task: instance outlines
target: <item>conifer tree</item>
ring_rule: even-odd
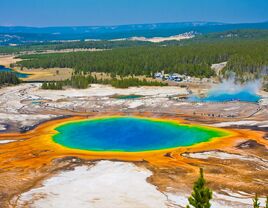
[[[259,199],[257,195],[258,194],[255,194],[255,198],[253,200],[253,207],[256,208],[260,208],[260,204]]]
[[[189,204],[196,208],[210,208],[211,206],[210,201],[212,198],[212,191],[208,188],[205,186],[206,182],[205,178],[204,180],[203,170],[204,169],[200,168],[200,176],[194,185],[193,190],[191,197],[188,198]],[[188,206],[186,207],[191,207],[189,206]]]
[[[20,81],[16,75],[15,73],[11,72],[0,72],[0,86],[3,85],[15,85],[20,83]]]
[[[41,87],[43,89],[48,89],[48,85],[47,82],[44,82]]]
[[[266,204],[265,208],[268,208],[268,195],[266,198]]]

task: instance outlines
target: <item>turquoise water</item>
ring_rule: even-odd
[[[0,65],[0,72],[14,72],[18,78],[26,78],[30,75],[28,74],[27,74],[16,72],[13,70],[9,68],[3,67],[5,66]]]
[[[113,151],[136,152],[145,151],[166,149],[185,146],[190,146],[201,142],[205,142],[215,137],[227,136],[227,132],[209,129],[203,127],[180,125],[175,123],[130,117],[112,117],[110,118],[100,119],[69,123],[56,128],[59,133],[53,136],[53,140],[57,143],[70,148],[85,150],[100,151]]]
[[[118,95],[120,96],[116,96],[113,98],[120,99],[125,99],[126,100],[131,99],[135,99],[143,97],[144,96],[138,95]]]
[[[188,100],[192,102],[228,102],[232,101],[251,102],[258,102],[261,98],[261,97],[255,94],[248,91],[239,91],[241,92],[231,93],[227,93],[221,92],[223,93],[216,92],[208,94],[208,96],[203,98],[202,98],[195,96],[190,97]]]

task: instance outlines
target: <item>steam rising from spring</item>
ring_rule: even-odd
[[[243,92],[247,92],[251,94],[257,94],[259,91],[261,87],[261,81],[259,80],[255,80],[249,81],[245,83],[241,84],[241,83],[235,81],[235,77],[233,76],[231,77],[222,81],[222,82],[211,89],[208,94],[237,94]]]
[[[257,94],[261,87],[261,82],[262,81],[258,80],[249,81],[245,83],[237,83],[234,76],[229,77],[231,78],[225,79],[219,84],[212,88],[208,93],[206,97],[202,98],[195,96],[193,96],[189,97],[189,101],[194,102],[225,102],[234,101],[253,102],[257,102],[259,101],[261,97]]]

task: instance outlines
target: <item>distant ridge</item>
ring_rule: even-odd
[[[19,44],[37,42],[46,42],[57,41],[94,39],[103,40],[120,39],[136,37],[142,37],[146,38],[175,36],[181,34],[190,32],[204,34],[219,32],[223,32],[231,30],[252,29],[268,29],[268,22],[254,23],[247,23],[233,24],[214,22],[181,22],[179,23],[166,23],[144,24],[123,25],[113,26],[101,26],[57,27],[35,27],[13,26],[0,26],[0,45]]]
[[[118,31],[141,30],[151,30],[164,29],[187,28],[202,27],[207,26],[226,25],[225,23],[211,22],[182,22],[176,23],[162,23],[140,24],[119,25],[107,26],[68,26],[46,27],[39,27],[17,26],[0,26],[0,33],[36,33],[40,34],[40,33],[44,34],[46,33],[50,34],[55,33],[69,34],[71,33],[76,34],[83,33],[87,33],[99,31],[99,32],[104,31],[112,31],[116,30]]]

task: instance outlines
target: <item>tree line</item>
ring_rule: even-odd
[[[145,79],[131,78],[124,78],[116,79],[118,78],[106,79],[97,79],[97,77],[94,77],[90,75],[84,76],[86,75],[73,75],[71,78],[63,81],[45,82],[43,83],[41,87],[42,89],[61,90],[65,87],[70,87],[80,89],[84,89],[88,88],[91,84],[109,84],[114,87],[117,88],[140,87],[138,86],[164,86],[168,85],[165,83],[154,81],[149,81]]]
[[[7,85],[16,85],[20,83],[20,81],[18,77],[17,77],[15,73],[11,72],[0,72],[0,86]]]

